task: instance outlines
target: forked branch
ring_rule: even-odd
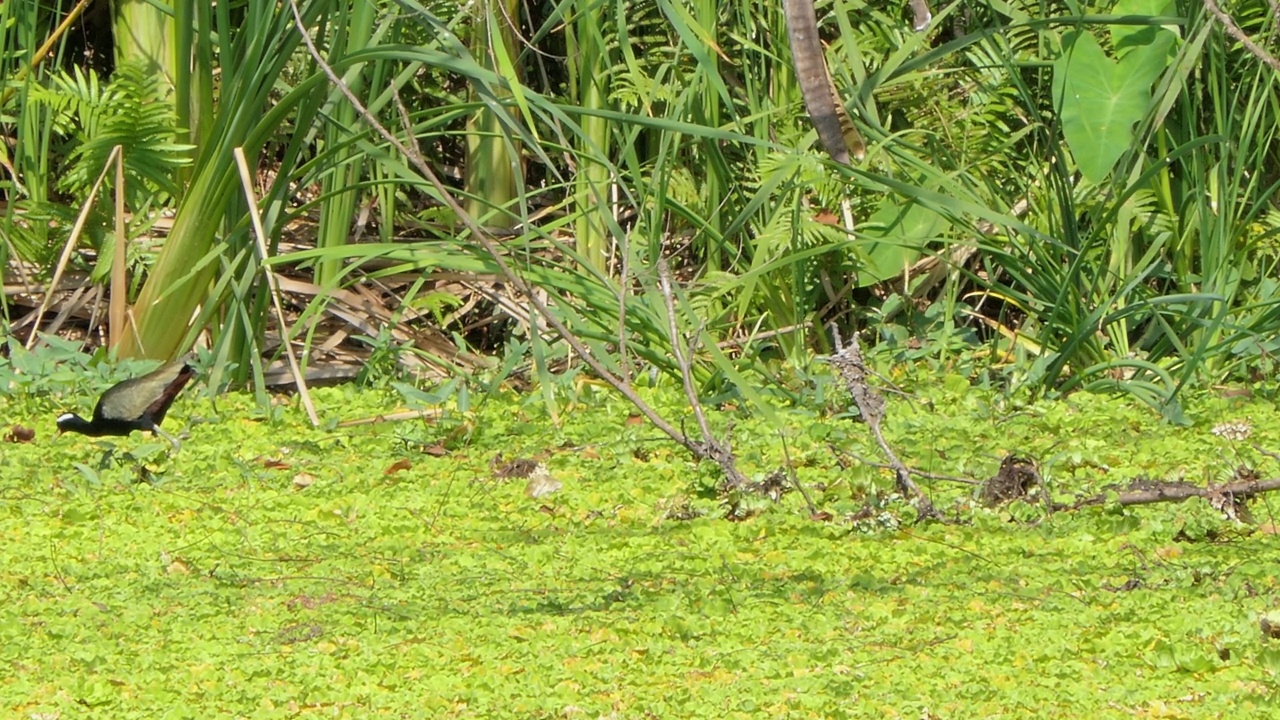
[[[712,460],[719,465],[724,475],[727,489],[736,489],[745,484],[746,479],[737,468],[734,454],[728,441],[718,439],[711,431],[693,382],[691,359],[685,354],[677,323],[677,317],[670,271],[665,260],[660,257],[657,264],[659,276],[659,286],[667,308],[669,338],[676,362],[681,372],[684,391],[694,414],[703,440],[693,452],[700,457]]]
[[[834,367],[843,381],[895,475],[896,486],[901,493],[914,499],[920,519],[941,517],[929,498],[911,477],[911,471],[903,464],[884,437],[881,428],[885,407],[885,401],[882,395],[866,381],[869,375],[861,353],[857,333],[851,336],[848,346],[841,348],[838,335],[836,339],[837,353],[826,359]]]

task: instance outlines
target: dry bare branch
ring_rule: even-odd
[[[260,268],[264,274],[279,326],[282,344],[303,405],[313,426],[318,427],[320,423],[317,413],[311,399],[304,376],[299,366],[290,338],[291,333],[283,310],[280,287],[274,271],[266,264],[269,257],[269,253],[265,239],[265,230],[262,224],[257,195],[253,186],[252,176],[242,147],[235,147],[233,152],[242,182],[242,187],[248,207],[259,257]]]
[[[836,369],[894,472],[898,490],[915,501],[920,520],[941,517],[929,498],[911,478],[911,471],[904,465],[884,438],[881,427],[886,404],[882,395],[867,382],[869,372],[862,357],[858,337],[854,332],[847,346],[841,347],[840,338],[836,336],[837,353],[825,359]]]
[[[1228,34],[1245,46],[1254,56],[1280,73],[1280,61],[1256,43],[1234,22],[1233,18],[1221,9],[1214,0],[1203,0],[1205,7],[1224,27]]]
[[[674,357],[681,373],[685,393],[698,425],[703,440],[698,449],[692,450],[695,454],[715,462],[720,466],[725,477],[727,489],[736,489],[746,484],[746,479],[737,468],[735,457],[729,442],[715,437],[710,428],[694,386],[691,358],[686,356],[678,328],[671,274],[665,259],[659,258],[657,265],[659,277],[659,286],[665,302],[668,319],[668,333]]]
[[[1210,501],[1217,507],[1225,500],[1236,502],[1280,489],[1280,479],[1261,480],[1251,479],[1204,487],[1180,482],[1150,482],[1136,483],[1127,490],[1100,493],[1078,501],[1068,506],[1057,506],[1061,509],[1075,509],[1106,504],[1113,501],[1122,506],[1134,506],[1170,502],[1175,503],[1194,498],[1202,498]]]

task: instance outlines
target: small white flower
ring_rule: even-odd
[[[562,483],[553,477],[544,463],[538,463],[534,470],[530,473],[525,493],[531,498],[538,499],[556,492],[562,488]]]
[[[1222,423],[1214,427],[1211,432],[1215,435],[1231,441],[1242,441],[1246,439],[1250,436],[1252,428],[1248,421],[1234,421]]]

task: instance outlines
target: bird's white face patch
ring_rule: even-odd
[[[75,416],[75,413],[65,413],[57,418],[57,423],[61,423],[69,420]]]

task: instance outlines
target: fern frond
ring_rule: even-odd
[[[160,83],[138,65],[127,63],[118,67],[110,83],[104,88],[100,87],[93,73],[84,74],[77,70],[75,80],[65,76],[57,83],[76,109],[80,124],[81,142],[69,155],[70,166],[59,183],[59,189],[72,194],[83,194],[99,174],[115,146],[123,147],[126,179],[134,205],[150,194],[158,192],[171,197],[179,193],[173,178],[175,170],[190,163],[190,146],[175,143],[176,120],[170,104],[163,101]]]

